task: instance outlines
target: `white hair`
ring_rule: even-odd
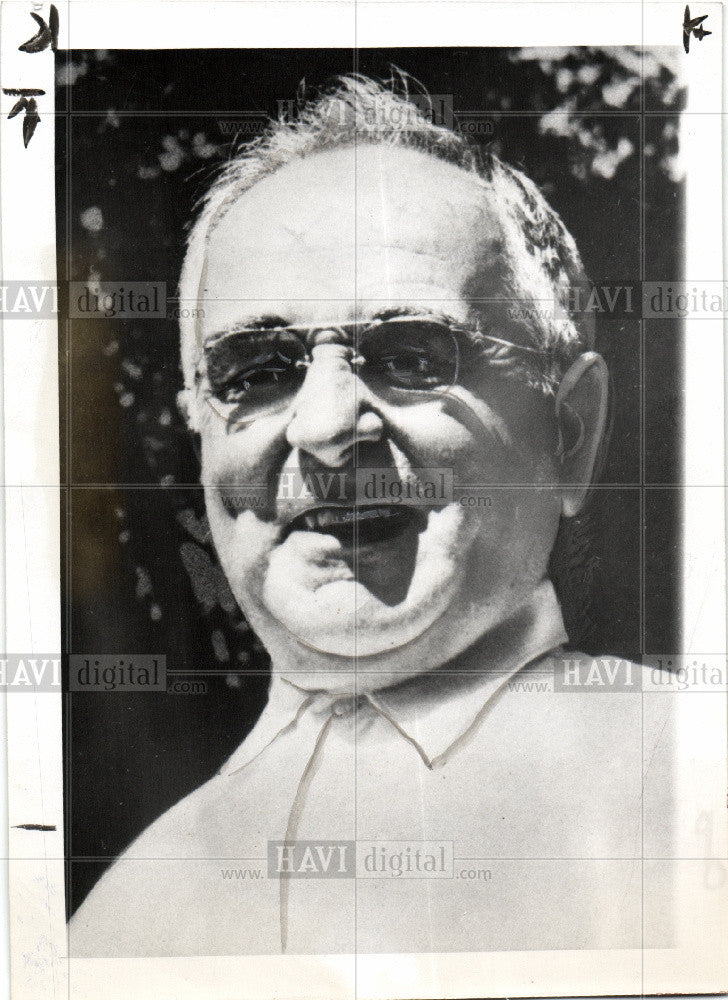
[[[483,154],[457,133],[433,122],[408,94],[408,78],[403,74],[386,86],[358,75],[339,77],[335,86],[304,106],[294,121],[282,119],[271,123],[263,135],[234,152],[202,199],[199,214],[191,227],[179,285],[180,303],[197,305],[209,236],[227,209],[259,180],[291,162],[325,150],[362,143],[406,147],[453,164],[476,177],[494,194],[493,202],[501,217],[509,270],[507,293],[522,310],[521,322],[530,344],[540,352],[544,386],[552,386],[578,354],[593,347],[593,330],[586,315],[577,316],[570,308],[571,289],[587,287],[587,280],[575,242],[560,219],[531,180],[490,153]],[[186,308],[180,321],[182,364],[186,388],[192,388],[201,354],[201,343],[192,308]],[[419,94],[418,103],[429,101],[426,94]]]

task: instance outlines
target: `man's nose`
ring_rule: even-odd
[[[295,399],[293,415],[287,429],[287,438],[290,445],[307,453],[328,467],[339,467],[351,462],[351,450],[355,443],[380,441],[383,431],[383,420],[371,407],[368,391],[365,385],[356,375],[351,364],[351,349],[344,344],[326,343],[314,346],[305,380]]]

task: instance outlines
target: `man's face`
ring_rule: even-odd
[[[203,316],[197,331],[203,347],[230,331],[264,325],[322,328],[300,386],[286,403],[251,419],[227,421],[214,393],[197,393],[206,506],[216,548],[235,596],[275,660],[328,670],[351,669],[351,656],[361,657],[360,668],[406,675],[443,663],[515,610],[544,574],[558,523],[561,503],[555,485],[553,405],[516,377],[508,377],[484,359],[444,392],[381,392],[351,362],[351,354],[328,327],[399,313],[450,318],[455,325],[487,332],[506,341],[527,343],[523,327],[509,317],[502,233],[491,195],[475,177],[417,151],[365,145],[320,153],[292,163],[257,183],[225,212],[211,231],[199,295]],[[365,467],[406,482],[415,469],[452,469],[455,496],[421,505],[373,503],[359,496],[358,523],[353,512],[355,470]]]

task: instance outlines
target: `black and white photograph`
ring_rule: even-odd
[[[490,41],[488,5],[432,4],[418,27],[388,4],[401,37],[368,12],[351,39],[312,4],[299,46],[270,27],[226,37],[226,12],[240,29],[246,4],[215,4],[221,22],[194,33],[205,4],[118,4],[106,30],[71,27],[91,5],[16,5],[12,21],[38,33],[17,55],[44,60],[43,86],[4,87],[3,143],[14,142],[12,178],[36,149],[48,210],[4,282],[7,567],[27,567],[39,548],[48,554],[47,630],[32,627],[43,606],[7,574],[7,617],[22,610],[5,655],[9,737],[11,952],[18,996],[381,997],[624,995],[725,989],[727,908],[723,333],[725,289],[721,245],[720,5],[681,11],[667,3],[620,44],[579,18],[558,37],[545,6],[568,18],[576,5],[518,4]],[[37,323],[36,355],[53,359],[31,391],[53,400],[34,428],[8,419],[23,363],[16,344]],[[115,22],[147,9],[151,42]],[[28,912],[29,884],[46,897],[13,935],[13,913]],[[19,445],[48,426],[35,467]],[[53,282],[53,312],[39,302],[40,275]],[[31,508],[52,534],[27,535]],[[167,42],[160,8],[180,18]]]

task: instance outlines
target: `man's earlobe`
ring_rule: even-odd
[[[601,356],[594,352],[586,352],[575,361],[561,380],[555,402],[559,439],[558,455],[561,462],[562,512],[565,517],[574,517],[583,505],[593,474],[596,459],[605,430],[607,412],[609,376],[606,364]]]
[[[192,390],[188,388],[184,388],[177,393],[177,403],[178,409],[189,429],[195,431],[197,430],[196,421],[194,417],[195,411],[192,404]]]

